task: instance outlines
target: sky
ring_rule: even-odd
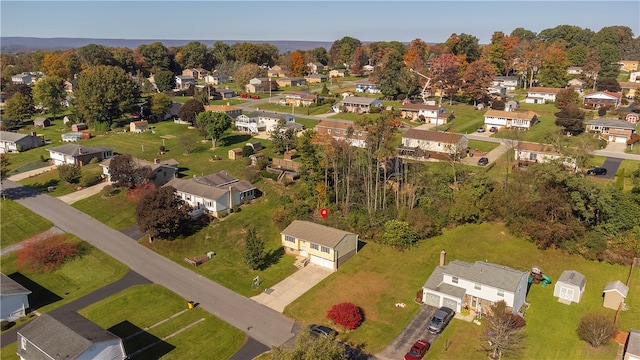
[[[331,42],[348,35],[363,41],[395,41],[408,42],[418,38],[430,43],[444,42],[454,33],[475,35],[481,43],[488,43],[496,30],[508,34],[518,26],[537,33],[542,30],[560,25],[573,25],[597,31],[606,26],[621,25],[630,27],[635,36],[640,36],[640,0],[610,1],[555,1],[551,0],[527,1],[395,1],[391,0],[355,1],[304,0],[290,1],[162,1],[155,0],[137,1],[34,1],[28,0],[12,1],[0,0],[0,35],[4,37],[18,36],[48,38],[61,37],[107,39],[190,40],[240,40],[253,41],[286,40]]]

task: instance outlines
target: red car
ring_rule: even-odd
[[[416,341],[409,351],[404,357],[405,360],[419,360],[423,358],[430,346],[430,343],[423,339],[419,339],[421,340]]]
[[[258,95],[254,95],[250,98],[255,99],[260,99],[260,96]]]
[[[241,98],[249,98],[249,94],[245,93],[243,93],[242,95],[241,93]]]

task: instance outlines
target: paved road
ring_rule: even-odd
[[[30,210],[51,221],[62,230],[75,235],[117,259],[151,282],[162,285],[188,300],[195,301],[202,308],[243,331],[249,336],[268,347],[280,345],[294,336],[293,331],[294,322],[277,312],[236,293],[177,264],[133,241],[130,238],[57,199],[22,186],[12,181],[5,180],[3,189],[6,196],[13,199]]]

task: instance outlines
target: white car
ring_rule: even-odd
[[[279,100],[278,104],[282,105],[286,105],[287,104],[285,100],[283,99],[281,100]]]

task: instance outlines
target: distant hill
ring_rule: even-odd
[[[198,41],[210,48],[217,40],[171,40],[129,39],[102,39],[80,38],[46,38],[24,37],[0,37],[0,52],[8,54],[13,54],[21,52],[27,52],[39,50],[62,50],[66,49],[77,48],[91,44],[97,44],[109,47],[124,47],[133,49],[142,44],[150,44],[158,41],[162,42],[164,46],[168,47],[185,45],[192,41]],[[281,53],[298,50],[308,50],[320,47],[325,47],[328,51],[333,42],[309,41],[287,41],[283,40],[265,41],[243,40],[222,40],[223,42],[231,45],[239,42],[264,43],[268,43],[277,46]]]

